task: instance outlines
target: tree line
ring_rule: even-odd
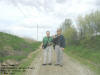
[[[68,18],[65,19],[65,20],[61,25],[62,30],[64,35],[65,36],[67,45],[77,45],[84,42],[85,41],[89,40],[94,36],[96,36],[100,34],[100,11],[94,11],[96,12],[92,12],[88,14],[87,14],[84,16],[79,16],[77,17],[76,24],[74,24],[72,20]]]

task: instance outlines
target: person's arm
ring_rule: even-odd
[[[53,43],[56,44],[56,35],[54,35],[53,38]]]
[[[44,39],[43,37],[42,43],[41,47],[42,45],[42,49],[43,49]]]
[[[62,49],[63,51],[66,45],[65,39],[63,35],[62,45]]]

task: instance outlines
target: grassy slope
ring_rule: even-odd
[[[35,42],[31,43],[26,41],[22,38],[20,38],[16,36],[9,34],[1,32],[0,33],[0,62],[2,62],[8,59],[16,59],[18,61],[22,60],[23,58],[27,57],[28,54],[33,51],[37,49],[41,43],[39,42]]]
[[[29,67],[32,62],[39,52],[39,51],[35,53],[29,58],[27,58],[24,62],[20,62],[22,63],[17,67],[20,68],[18,67],[25,68]],[[16,72],[15,70],[14,75],[23,75],[27,72],[24,72],[27,70],[23,71],[19,71],[18,73],[18,71]],[[30,66],[30,68],[31,68],[31,67]]]
[[[73,57],[78,60],[82,63],[86,64],[87,65],[93,70],[98,74],[96,75],[100,75],[100,36],[96,36],[98,37],[94,37],[90,40],[86,41],[81,45],[75,46],[67,46],[66,50],[65,51],[67,54]]]

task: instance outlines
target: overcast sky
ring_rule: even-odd
[[[55,34],[56,30],[59,26],[64,20],[66,18],[70,18],[75,22],[76,17],[79,15],[84,15],[93,11],[98,10],[100,9],[100,0],[0,0],[0,31],[7,32],[17,35],[31,38],[36,39],[37,39],[37,23],[39,28],[39,32],[38,36],[39,36],[38,40],[42,40],[43,36],[45,36],[45,32],[46,30],[50,30],[51,31],[51,35]]]

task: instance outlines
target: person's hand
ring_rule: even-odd
[[[55,34],[54,36],[53,34],[53,38],[56,38]]]
[[[61,49],[64,50],[64,48]]]

